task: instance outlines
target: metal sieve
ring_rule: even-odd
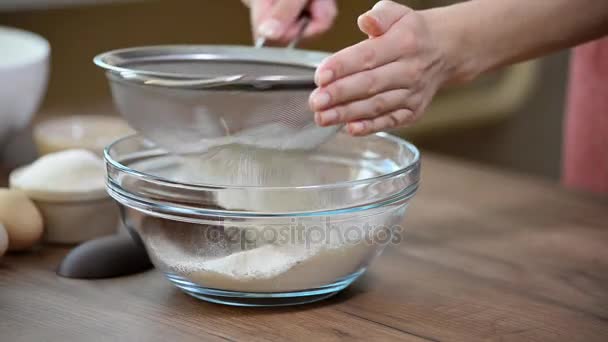
[[[314,115],[308,105],[309,94],[316,87],[314,83],[314,71],[317,66],[328,54],[304,50],[262,47],[207,45],[180,45],[140,47],[112,51],[96,56],[93,62],[106,70],[115,104],[130,125],[148,139],[174,153],[199,153],[216,146],[235,144],[282,150],[314,148],[335,134],[339,127],[318,127],[314,122]]]

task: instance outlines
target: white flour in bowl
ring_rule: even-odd
[[[362,232],[366,237],[394,223],[403,208],[376,215],[361,217],[357,220],[334,224],[335,229],[330,240],[317,241],[306,240],[268,243],[263,238],[252,240],[252,244],[244,247],[239,243],[223,239],[210,241],[209,235],[203,232],[204,228],[190,223],[166,222],[161,225],[144,224],[143,237],[151,257],[160,268],[186,278],[203,287],[244,292],[282,292],[308,289],[330,284],[361,269],[384,248],[387,242],[364,238],[344,240],[353,224],[369,225],[369,230]],[[251,225],[242,229],[254,229],[259,228]],[[274,227],[278,231],[285,228],[278,225]],[[213,227],[208,229],[222,230],[222,227]]]
[[[375,229],[389,227],[402,217],[403,206],[397,210],[386,208],[376,211],[367,211],[365,215],[342,217],[340,222],[332,222],[334,238],[330,242],[292,241],[267,241],[258,238],[253,246],[230,245],[226,240],[207,241],[206,229],[223,231],[225,227],[217,226],[213,227],[165,220],[155,224],[143,224],[142,235],[151,257],[160,268],[186,278],[203,287],[244,292],[281,292],[311,289],[330,284],[360,270],[383,249],[383,245],[363,238],[345,241],[348,229],[357,224],[360,236],[370,236]],[[295,186],[333,183],[333,179],[326,179],[329,175],[306,168],[309,154],[294,152],[277,158],[273,151],[233,147],[218,150],[207,158],[193,158],[182,160],[178,167],[161,175],[177,181],[200,183],[266,186]],[[287,211],[297,207],[315,207],[320,198],[301,196],[295,198],[288,193],[274,194],[236,193],[218,197],[218,204],[227,209],[246,209],[254,211]],[[340,176],[349,179],[373,177],[373,171],[362,169],[355,171],[346,167]],[[236,222],[237,229],[252,229],[259,232],[270,227]],[[288,229],[290,219],[286,218],[281,224],[273,223],[269,226],[278,233],[283,229]],[[323,218],[306,218],[305,229],[322,224]]]
[[[149,251],[154,259],[175,273],[207,288],[247,292],[281,292],[308,289],[332,283],[338,279],[349,275],[359,270],[381,251],[383,246],[379,244],[370,244],[363,240],[353,244],[347,243],[335,246],[316,246],[312,247],[269,244],[219,257],[204,257],[192,255],[175,245],[169,246],[163,240],[155,239],[153,235],[148,235],[146,239]]]
[[[211,288],[248,292],[281,292],[308,289],[330,284],[343,277],[350,275],[366,265],[368,260],[377,254],[379,245],[371,245],[361,242],[353,245],[347,245],[337,248],[322,248],[312,251],[298,251],[290,247],[268,245],[251,250],[233,254],[227,257],[211,260],[201,265],[186,276],[195,283]]]

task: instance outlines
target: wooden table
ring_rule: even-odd
[[[176,290],[155,271],[124,278],[96,281],[71,280],[57,277],[53,271],[67,249],[47,247],[29,254],[10,255],[0,261],[0,341],[162,341],[241,340],[346,340],[467,341],[481,340],[500,341],[608,341],[608,201],[569,193],[552,184],[435,156],[427,156],[423,164],[423,185],[409,212],[405,243],[388,249],[359,281],[333,299],[306,306],[270,309],[229,307],[201,302]]]

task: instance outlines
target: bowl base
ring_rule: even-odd
[[[298,305],[311,303],[326,299],[336,294],[347,287],[366,271],[362,269],[331,284],[323,286],[318,288],[287,292],[246,292],[221,290],[203,287],[194,283],[183,277],[170,273],[164,275],[178,288],[190,295],[198,299],[214,303],[233,306],[256,307],[269,307]]]

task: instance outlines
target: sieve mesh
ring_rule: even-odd
[[[315,66],[324,54],[294,50],[264,48],[224,47],[174,47],[170,46],[123,50],[98,57],[99,65],[108,69],[113,96],[119,110],[133,128],[152,141],[175,153],[200,153],[217,146],[235,144],[282,150],[293,149],[312,149],[333,136],[340,127],[318,127],[314,122],[314,113],[309,109],[308,98],[315,86],[313,81]],[[220,86],[206,84],[199,86],[197,82],[235,75],[245,76],[234,81],[220,82]]]

